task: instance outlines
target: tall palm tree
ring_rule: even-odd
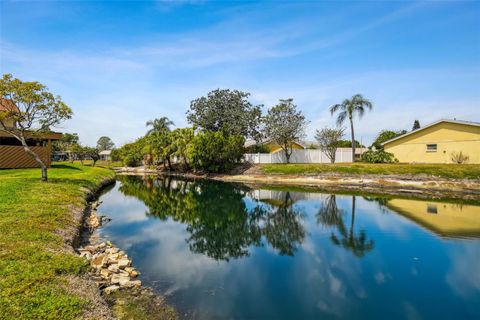
[[[373,106],[371,102],[363,97],[361,94],[356,94],[350,99],[346,99],[340,104],[336,104],[330,107],[330,112],[332,115],[339,111],[337,118],[337,125],[343,125],[347,118],[349,119],[351,129],[352,151],[352,161],[355,162],[355,141],[353,119],[356,113],[360,119],[364,114],[366,109],[371,110]]]
[[[153,133],[154,132],[169,132],[170,130],[170,126],[174,125],[174,122],[173,122],[166,117],[161,117],[160,119],[156,119],[145,122],[147,127],[153,127],[147,131],[147,136]]]

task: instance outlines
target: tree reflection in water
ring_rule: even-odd
[[[374,248],[374,240],[368,240],[366,234],[365,230],[360,230],[357,236],[354,231],[356,203],[356,196],[352,196],[352,206],[350,227],[348,230],[343,219],[344,210],[340,209],[337,204],[335,195],[329,195],[317,214],[317,223],[331,227],[336,227],[338,234],[332,231],[331,240],[334,244],[342,247],[352,252],[356,257],[362,257]]]
[[[241,185],[203,180],[181,180],[168,177],[157,178],[147,177],[143,178],[123,176],[119,178],[122,184],[119,190],[126,195],[134,196],[144,202],[148,209],[147,215],[165,220],[169,218],[185,224],[190,236],[186,241],[193,252],[205,254],[214,259],[227,261],[232,258],[237,258],[249,255],[249,246],[263,246],[265,242],[275,249],[281,255],[293,255],[299,245],[304,241],[305,231],[301,221],[301,214],[294,206],[288,191],[281,204],[277,206],[268,205],[260,203],[251,208],[247,208],[244,198],[249,189]]]

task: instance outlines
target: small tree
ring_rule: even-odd
[[[265,124],[265,136],[271,139],[281,147],[285,154],[286,162],[289,163],[292,150],[293,142],[304,136],[304,132],[307,122],[301,111],[297,111],[297,106],[293,103],[293,99],[281,99],[280,103],[270,109],[264,120]]]
[[[67,119],[70,119],[73,113],[71,109],[63,102],[59,96],[55,96],[49,92],[47,87],[37,82],[24,82],[16,78],[13,78],[11,74],[5,74],[0,81],[0,98],[4,101],[8,101],[9,108],[5,111],[0,113],[0,130],[5,131],[20,141],[25,151],[37,161],[41,168],[42,176],[41,181],[47,181],[47,166],[38,155],[30,147],[27,143],[27,139],[38,138],[42,138],[43,135],[48,132],[50,127],[55,126]],[[16,124],[14,126],[8,125],[6,121],[12,121]]]
[[[420,124],[418,120],[415,120],[413,126],[412,131],[419,129],[420,129]]]
[[[111,150],[114,146],[115,145],[112,140],[108,137],[107,136],[103,136],[99,138],[97,142],[97,145],[96,150],[97,148],[99,152],[106,150]]]
[[[83,147],[83,153],[85,156],[89,156],[93,161],[93,165],[91,166],[95,166],[96,162],[100,159],[99,151],[98,148],[90,147]]]
[[[342,138],[344,134],[344,128],[330,128],[326,127],[316,131],[315,139],[318,141],[320,149],[325,153],[332,163],[335,163],[335,159],[336,153],[339,143]]]

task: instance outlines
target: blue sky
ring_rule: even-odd
[[[265,110],[282,98],[292,98],[310,121],[307,133],[311,139],[315,130],[325,126],[334,126],[335,122],[328,112],[329,106],[357,93],[361,93],[374,102],[374,110],[357,121],[357,137],[368,144],[381,129],[410,129],[415,118],[424,124],[443,118],[480,121],[480,1],[262,1],[88,1],[34,2],[1,0],[0,5],[0,68],[2,73],[11,73],[22,80],[36,80],[45,84],[74,109],[74,117],[62,125],[59,130],[79,133],[82,142],[93,146],[100,135],[109,135],[118,146],[145,133],[145,121],[167,115],[179,127],[188,125],[185,117],[190,101],[217,88],[231,88],[250,92],[252,102],[265,105]]]

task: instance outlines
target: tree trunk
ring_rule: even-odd
[[[350,119],[351,131],[352,147],[352,162],[355,162],[355,140],[354,131],[353,120],[351,116]]]
[[[41,181],[47,181],[48,179],[47,171],[47,167],[41,159],[36,153],[31,150],[24,139],[22,139],[21,142],[25,152],[32,156],[40,165],[42,174]]]
[[[170,171],[172,171],[172,167],[170,157],[167,157],[168,166]]]

